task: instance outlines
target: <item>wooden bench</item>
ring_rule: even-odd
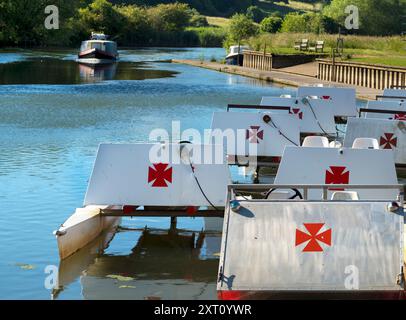
[[[308,50],[309,40],[307,39],[303,39],[300,41],[296,41],[294,47],[297,50],[303,51],[307,51]]]
[[[309,51],[319,52],[323,52],[324,48],[324,41],[316,41],[316,43],[314,45],[309,47]]]

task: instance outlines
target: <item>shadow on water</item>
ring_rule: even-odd
[[[129,254],[106,254],[103,249],[108,246],[114,235],[112,231],[104,234],[72,256],[60,262],[58,284],[59,288],[53,292],[53,298],[57,298],[60,293],[79,277],[84,299],[152,299],[216,299],[216,277],[218,266],[218,256],[206,256],[206,252],[214,249],[217,253],[220,248],[221,234],[217,232],[200,232],[177,229],[162,230],[161,229],[146,229],[121,230],[116,234],[135,232],[140,236]]]
[[[73,84],[92,83],[107,80],[140,80],[173,77],[178,73],[174,71],[151,69],[148,64],[140,62],[126,62],[126,61],[102,65],[92,65],[80,64],[75,61],[55,58],[31,58],[27,60],[12,62],[13,63],[0,64],[0,84]]]

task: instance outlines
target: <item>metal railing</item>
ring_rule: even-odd
[[[387,114],[395,114],[406,115],[406,111],[394,110],[375,109],[364,108],[360,108],[359,111],[359,115],[360,117],[362,113],[370,113]]]
[[[393,189],[399,191],[397,199],[388,199],[385,201],[400,201],[402,208],[404,204],[404,186],[401,184],[375,185],[349,184],[230,184],[228,187],[228,194],[231,195],[231,198],[235,198],[236,192],[241,191],[249,192],[256,191],[267,191],[273,189],[303,189],[303,200],[308,201],[308,190],[323,190],[321,201],[335,201],[328,199],[328,191],[337,191],[331,189],[344,189],[357,190],[361,189],[374,190],[389,190]],[[371,199],[361,199],[355,201],[371,201]],[[262,199],[252,199],[254,202]],[[282,201],[280,200],[266,200],[269,201]],[[290,200],[281,200],[285,202]],[[378,200],[382,202],[386,200]],[[245,200],[250,201],[250,198]]]
[[[402,101],[406,99],[406,97],[402,96],[396,96],[380,95],[376,95],[375,99],[377,100],[380,99],[395,99],[402,100]]]
[[[227,108],[227,112],[231,109],[254,109],[273,110],[281,110],[290,111],[291,109],[290,107],[286,106],[275,106],[257,105],[246,105],[232,104],[228,104]]]

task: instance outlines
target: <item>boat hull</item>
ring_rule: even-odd
[[[105,217],[100,215],[100,209],[105,208],[100,206],[88,206],[86,207],[77,209],[75,212],[55,233],[57,240],[59,251],[59,255],[62,260],[70,256],[88,244],[104,231],[117,226],[120,223],[121,217]]]
[[[225,59],[226,60],[226,64],[229,65],[243,66],[243,62],[244,56],[241,52],[240,54],[232,54],[228,55]]]
[[[112,63],[118,60],[118,54],[112,54],[108,52],[98,49],[92,49],[84,51],[83,51],[79,53],[77,61],[81,63],[92,64],[99,64]]]

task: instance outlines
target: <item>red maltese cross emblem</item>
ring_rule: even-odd
[[[346,171],[346,167],[342,166],[331,166],[330,165],[329,170],[326,170],[325,175],[325,184],[349,184],[350,171]],[[331,189],[329,190],[336,191],[345,190],[343,189]]]
[[[325,223],[304,223],[304,226],[307,232],[304,232],[298,229],[296,231],[295,246],[298,246],[306,242],[307,242],[306,246],[303,248],[302,252],[323,252],[323,249],[319,243],[323,243],[331,247],[332,230],[328,229],[322,232],[320,232]]]
[[[250,126],[250,129],[247,129],[246,132],[246,139],[249,140],[250,143],[259,143],[261,139],[262,141],[263,139],[264,134],[263,130],[260,130],[260,126]]]
[[[152,183],[151,187],[168,187],[168,183],[172,183],[172,168],[171,166],[170,168],[168,164],[160,163],[155,163],[157,164],[152,164],[148,171],[148,183]]]
[[[380,145],[382,148],[383,149],[392,149],[396,147],[397,145],[397,137],[392,133],[384,133],[384,135],[380,137]]]

